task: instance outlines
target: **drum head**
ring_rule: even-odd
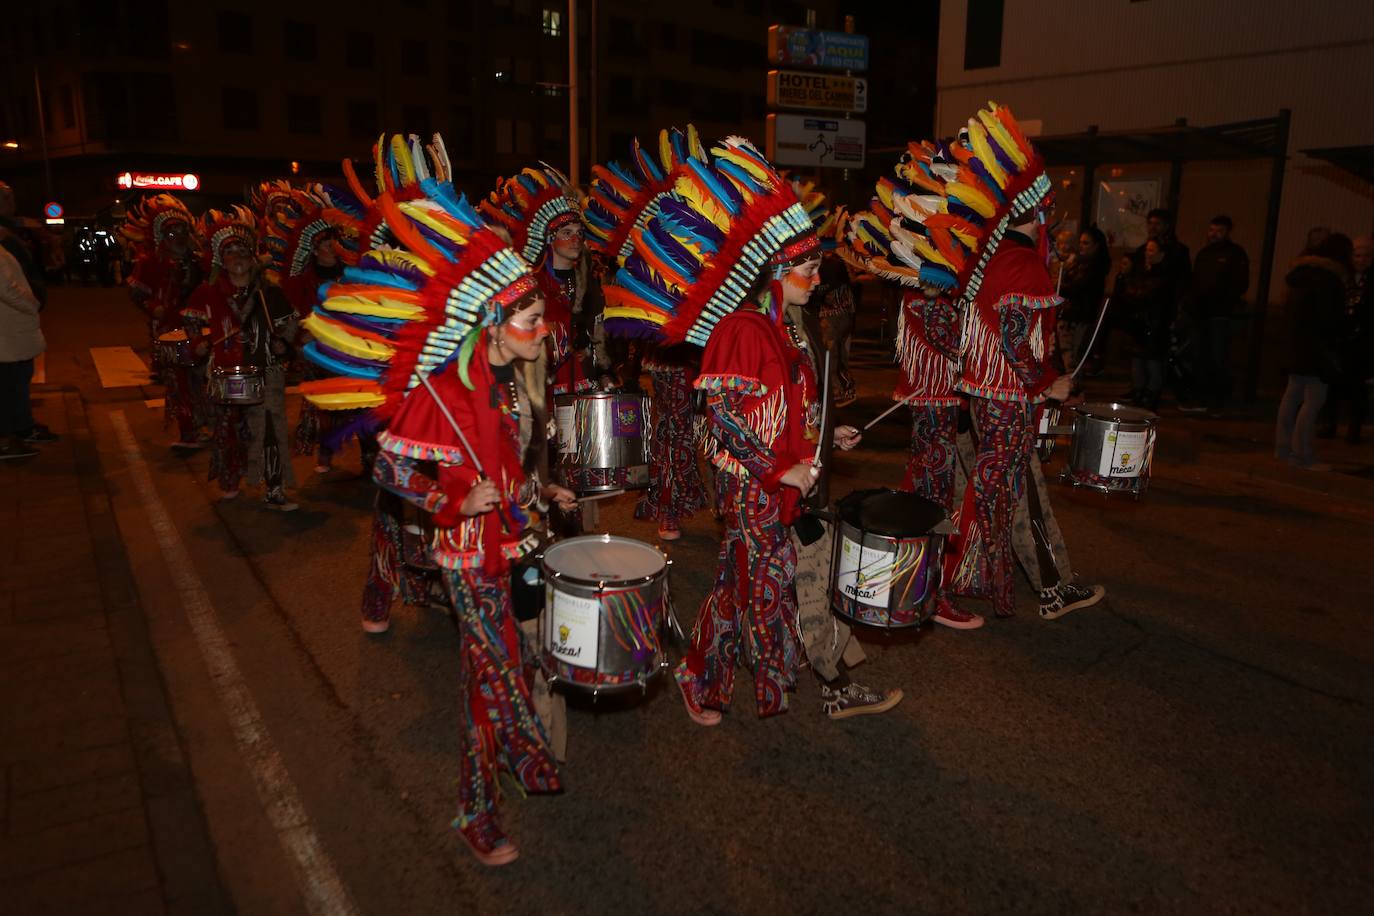
[[[611,535],[585,535],[557,542],[545,550],[544,563],[547,569],[560,575],[587,582],[636,580],[651,577],[665,569],[665,560],[660,552],[648,544],[629,538]]]
[[[1145,409],[1113,402],[1111,403],[1090,403],[1073,406],[1074,410],[1081,415],[1108,421],[1131,423],[1149,423],[1158,420],[1157,415]]]
[[[159,342],[175,343],[189,340],[184,330],[174,330],[161,335],[157,338]]]
[[[839,501],[838,506],[841,518],[856,528],[882,536],[899,538],[916,536],[930,531],[947,518],[944,509],[937,504],[916,494],[886,489],[856,490]]]

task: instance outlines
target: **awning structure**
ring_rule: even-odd
[[[1269,159],[1286,155],[1286,119],[1281,115],[1275,117],[1203,127],[1189,125],[1186,119],[1180,119],[1173,125],[1155,128],[1115,131],[1100,131],[1094,126],[1081,133],[1035,137],[1032,141],[1050,165],[1094,165],[1106,163],[1175,162],[1257,159]]]
[[[1374,145],[1356,145],[1352,146],[1319,148],[1301,150],[1304,154],[1327,162],[1367,182],[1374,184]]]

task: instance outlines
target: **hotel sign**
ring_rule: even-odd
[[[790,71],[773,70],[768,73],[767,102],[772,107],[862,113],[867,111],[867,80],[859,77]]]

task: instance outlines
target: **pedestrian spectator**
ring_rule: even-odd
[[[18,262],[32,294],[41,305],[46,302],[47,290],[42,267],[35,257],[33,248],[15,218],[16,207],[13,189],[6,183],[0,180],[0,245]]]
[[[1078,236],[1076,252],[1066,266],[1060,294],[1064,300],[1059,323],[1059,345],[1068,370],[1072,371],[1088,355],[1085,351],[1088,337],[1099,316],[1111,263],[1107,240],[1101,230],[1094,225],[1087,228]]]
[[[35,358],[46,349],[39,317],[42,306],[30,287],[19,262],[5,246],[0,246],[0,460],[23,458],[37,455],[32,443],[56,441],[57,437],[44,426],[34,423],[30,401],[30,388]]]
[[[838,408],[852,403],[857,397],[856,384],[848,366],[855,315],[854,285],[846,264],[833,252],[827,252],[823,258],[820,273],[820,283],[812,292],[806,308],[819,316],[820,330],[823,343],[830,352],[835,374],[836,389],[833,394],[833,405]]]
[[[1246,250],[1230,239],[1233,223],[1228,215],[1218,215],[1211,220],[1207,229],[1207,243],[1199,252],[1193,264],[1188,288],[1182,304],[1180,334],[1186,342],[1183,348],[1191,355],[1192,376],[1186,400],[1180,403],[1180,409],[1188,412],[1209,410],[1215,413],[1222,409],[1229,398],[1232,377],[1231,362],[1232,318],[1242,309],[1249,282],[1249,262]]]
[[[1318,246],[1330,236],[1331,231],[1328,227],[1322,226],[1314,226],[1307,231],[1305,244],[1301,254],[1310,254],[1314,252]]]
[[[1132,403],[1155,411],[1158,407],[1165,379],[1165,364],[1169,353],[1170,331],[1175,315],[1176,294],[1172,269],[1168,263],[1165,244],[1156,238],[1149,238],[1144,246],[1143,259],[1139,264],[1124,257],[1112,296],[1121,309],[1122,325],[1131,340],[1132,374],[1133,387],[1125,398]]]
[[[1331,465],[1315,461],[1313,442],[1319,412],[1326,400],[1330,383],[1340,375],[1340,338],[1347,286],[1352,270],[1353,245],[1347,236],[1336,232],[1320,242],[1312,253],[1298,257],[1286,277],[1285,308],[1289,322],[1288,345],[1288,383],[1278,410],[1276,433],[1276,457],[1308,470],[1329,470]]]
[[[1363,237],[1354,242],[1352,279],[1347,288],[1344,314],[1340,335],[1339,376],[1334,383],[1320,421],[1320,438],[1335,438],[1341,405],[1346,405],[1348,412],[1347,443],[1359,445],[1369,397],[1368,382],[1374,374],[1374,239]]]

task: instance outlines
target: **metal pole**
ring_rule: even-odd
[[[1286,164],[1291,116],[1291,109],[1283,108],[1278,113],[1275,135],[1274,155],[1272,159],[1267,212],[1251,320],[1248,361],[1244,383],[1243,398],[1251,403],[1256,397],[1263,353],[1263,340],[1266,315],[1268,308],[1271,278]]]
[[[41,84],[38,67],[35,63],[33,70],[35,94],[36,98],[40,142],[44,165],[46,192],[48,201],[54,200],[50,161],[46,137],[46,122]]]
[[[570,138],[569,179],[574,188],[580,186],[580,160],[579,109],[578,98],[579,94],[577,54],[577,0],[568,0],[568,34],[569,38],[568,53],[569,132]]]
[[[599,103],[598,62],[598,0],[591,0],[590,19],[589,100],[589,148],[588,152],[589,162],[594,164],[598,162],[598,125]]]

